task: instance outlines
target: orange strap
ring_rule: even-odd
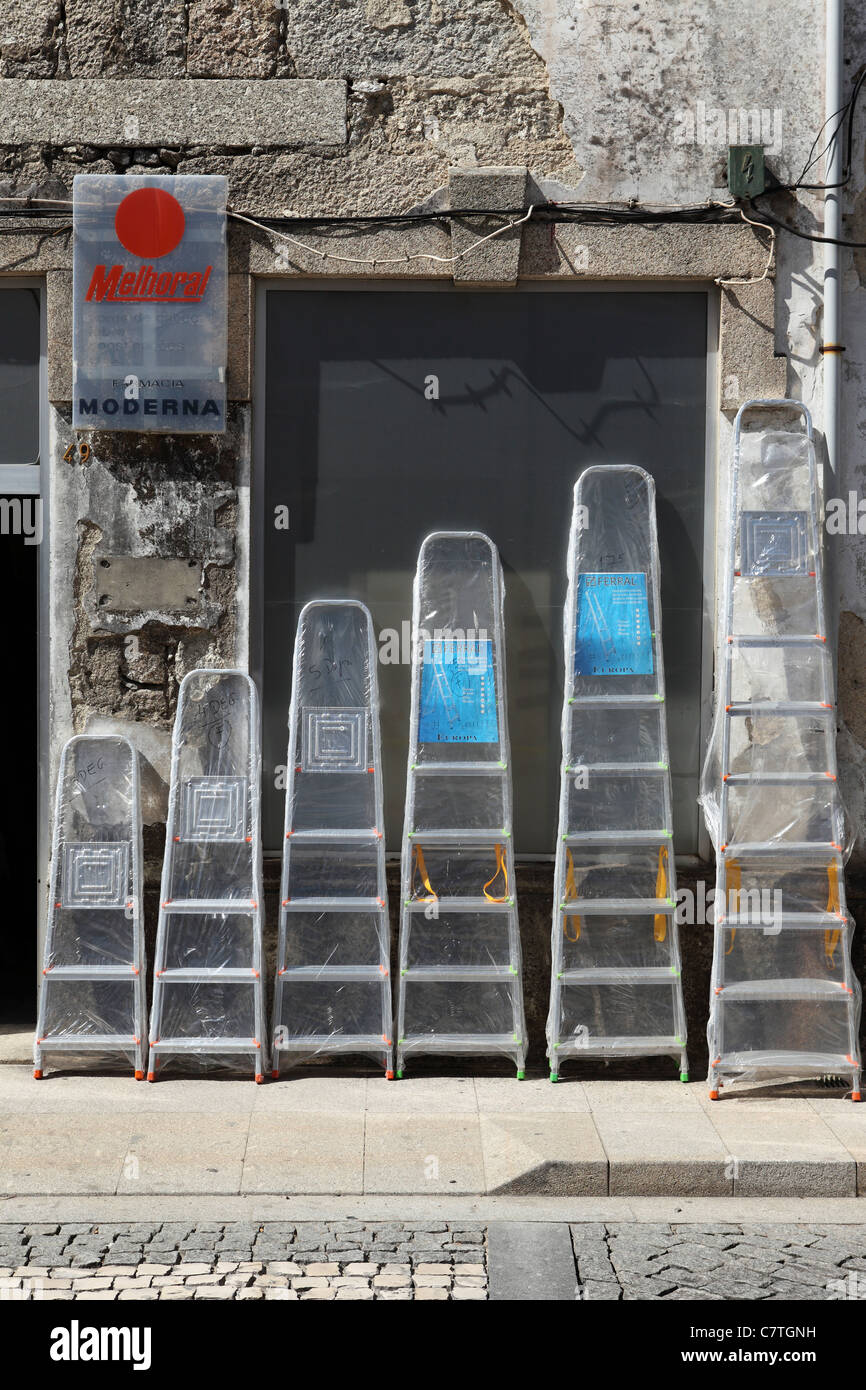
[[[668,894],[667,888],[668,882],[668,852],[667,847],[663,845],[659,850],[655,895],[657,899],[667,898]],[[654,919],[654,938],[657,943],[665,942],[667,927],[667,918],[665,914],[655,914]]]
[[[840,893],[839,888],[838,865],[832,861],[827,868],[829,890],[826,912],[840,913]],[[834,964],[834,954],[841,936],[841,929],[835,928],[824,931],[825,962],[828,969],[833,968]]]
[[[421,881],[430,896],[425,901],[433,901],[438,900],[438,895],[434,890],[430,882],[422,849],[420,845],[413,845],[412,872],[410,891],[410,896],[414,897],[414,885],[416,868],[420,875]]]
[[[581,919],[579,915],[573,914],[563,914],[563,932],[567,940],[573,943],[580,939],[581,927]],[[573,856],[571,850],[567,848],[566,853],[567,864],[565,886],[565,897],[566,901],[572,900],[578,896],[575,881]],[[574,934],[570,933],[570,927]]]
[[[506,864],[505,849],[503,845],[497,844],[495,848],[496,862],[497,866],[494,874],[485,884],[483,890],[484,896],[489,902],[501,903],[506,901],[508,897],[508,874]],[[504,891],[502,896],[495,896],[487,891],[501,873],[504,881]]]
[[[723,912],[727,915],[731,897],[731,888],[737,895],[737,911],[739,907],[739,898],[741,887],[741,870],[737,861],[733,860],[727,864],[726,885],[727,902],[723,906]],[[725,956],[731,954],[735,944],[736,928],[732,928],[730,944],[725,952]]]

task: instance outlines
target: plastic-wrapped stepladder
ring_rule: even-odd
[[[272,1032],[273,1076],[278,1076],[281,1057],[359,1053],[371,1054],[383,1062],[387,1077],[393,1077],[389,928],[385,868],[377,658],[371,615],[362,603],[350,600],[322,600],[307,604],[300,614],[295,646],[289,728],[287,791],[279,937]]]
[[[624,464],[586,468],[575,486],[568,556],[561,784],[553,911],[551,996],[547,1030],[551,1080],[557,1080],[564,1059],[672,1054],[679,1061],[681,1080],[687,1081],[686,1029],[676,918],[676,887],[661,625],[659,560],[653,479],[642,469]]]
[[[94,1063],[119,1053],[133,1063],[136,1079],[143,1077],[145,1058],[146,996],[142,907],[141,822],[137,754],[128,740],[119,736],[82,736],[71,738],[62,749],[57,786],[50,881],[50,894],[34,1062],[36,1079],[42,1077],[45,1054],[62,1054],[67,1061]]]
[[[408,1056],[423,1054],[498,1054],[512,1057],[522,1077],[526,1050],[520,943],[514,880],[511,781],[506,713],[502,573],[498,552],[488,537],[478,532],[437,532],[425,538],[420,551],[414,590],[410,743],[401,881],[397,1062],[399,1076]]]
[[[709,1026],[711,1099],[733,1083],[834,1076],[848,1080],[853,1099],[860,1100],[859,985],[851,965],[852,922],[845,905],[844,865],[852,845],[837,779],[834,671],[828,645],[819,524],[821,501],[810,414],[798,401],[748,401],[735,422],[717,651],[715,720],[702,777],[701,801],[716,853],[715,931]],[[804,428],[782,428],[769,410],[801,415]],[[746,413],[751,411],[754,429],[743,426]]]
[[[181,682],[172,745],[171,777],[155,963],[148,1080],[154,1080],[166,1058],[201,1067],[251,1065],[258,1082],[267,1064],[262,967],[262,877],[260,827],[260,729],[257,691],[251,678],[241,671],[201,669],[188,673]]]

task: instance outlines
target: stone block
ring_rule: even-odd
[[[511,227],[492,239],[484,240],[503,223],[498,219],[462,218],[451,220],[452,254],[462,257],[453,264],[454,283],[516,285],[520,260],[522,228]],[[529,170],[521,167],[479,168],[464,167],[449,169],[450,206],[458,210],[478,209],[488,211],[501,207],[506,212],[524,208]]]
[[[4,141],[8,144],[92,145],[99,147],[182,147],[191,145],[252,146],[340,146],[346,143],[346,84],[339,80],[202,80],[193,78],[180,82],[162,78],[118,80],[95,78],[86,82],[19,79],[4,80]]]

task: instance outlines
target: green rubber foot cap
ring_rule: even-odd
[[[680,1081],[686,1084],[689,1080],[689,1074],[686,1070],[680,1073]]]
[[[555,1083],[558,1079],[558,1073],[551,1070],[549,1079],[551,1083]]]
[[[403,1077],[403,1071],[399,1069],[396,1072],[396,1078],[398,1079],[402,1079]]]
[[[525,1079],[525,1070],[518,1070],[516,1074],[517,1080],[521,1080]]]

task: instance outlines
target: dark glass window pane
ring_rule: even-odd
[[[20,288],[4,289],[0,285],[0,423],[0,464],[35,464],[39,457],[39,359],[40,341],[39,298],[37,290]]]
[[[656,480],[662,568],[663,619],[677,851],[692,854],[697,849],[703,577],[707,302],[705,293],[517,292],[281,290],[268,293],[266,366],[263,585],[264,831],[267,848],[280,846],[284,793],[274,789],[273,768],[285,762],[292,651],[299,608],[313,597],[356,597],[370,606],[384,658],[379,664],[388,850],[401,846],[409,708],[409,671],[397,649],[411,616],[412,577],[421,540],[434,529],[481,529],[498,544],[505,571],[508,694],[518,854],[553,855],[558,797],[566,546],[573,484],[583,467],[593,463],[632,463],[646,468]],[[290,507],[289,530],[274,527],[274,508]]]

